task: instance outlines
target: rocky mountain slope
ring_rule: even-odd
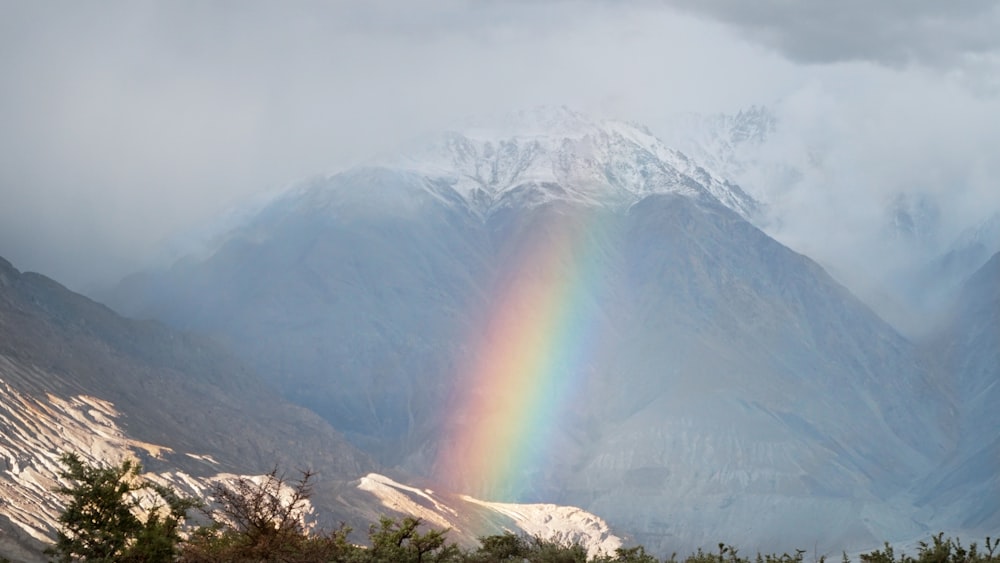
[[[726,540],[750,549],[792,549],[806,545],[837,550],[920,534],[925,525],[908,495],[909,487],[952,450],[947,431],[956,407],[931,373],[916,361],[916,349],[810,260],[781,245],[747,222],[758,205],[741,190],[636,127],[559,112],[518,115],[505,126],[447,134],[371,166],[308,182],[275,200],[226,236],[211,256],[180,261],[168,272],[140,274],[125,280],[108,299],[120,311],[212,334],[248,361],[290,400],[314,410],[383,463],[426,477],[440,487],[499,501],[551,502],[588,508],[653,549],[670,553]]]

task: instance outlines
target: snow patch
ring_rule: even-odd
[[[489,502],[462,495],[462,500],[488,508],[513,519],[522,530],[529,535],[557,541],[563,543],[578,543],[586,547],[590,558],[603,554],[612,554],[623,545],[621,539],[612,533],[607,523],[599,517],[576,507],[547,504],[524,504]]]
[[[549,504],[524,504],[489,502],[461,494],[456,500],[486,509],[512,522],[519,532],[563,543],[578,543],[586,548],[590,557],[600,554],[611,554],[623,545],[621,538],[612,533],[607,523],[599,517],[579,508]],[[396,512],[419,518],[440,528],[451,529],[460,528],[459,516],[468,511],[451,505],[428,489],[420,489],[402,484],[382,475],[371,473],[361,479],[358,488],[376,496],[382,505]]]
[[[387,477],[374,473],[370,473],[361,479],[358,488],[371,493],[377,497],[384,506],[398,512],[408,514],[446,529],[454,527],[452,522],[442,515],[446,514],[457,516],[455,510],[439,502],[431,495],[421,490],[398,483]],[[413,494],[427,504],[418,502],[406,493]]]
[[[117,424],[118,412],[112,403],[96,397],[81,395],[65,398],[49,393],[38,397],[19,391],[0,378],[0,516],[4,516],[25,535],[43,543],[54,542],[58,516],[63,508],[63,498],[51,492],[54,488],[68,483],[61,481],[58,474],[62,467],[59,459],[63,452],[74,452],[85,462],[91,464],[117,463],[126,459],[135,459],[140,452],[159,458],[174,451],[169,448],[132,439]],[[220,474],[210,477],[195,477],[183,471],[156,473],[144,473],[144,477],[156,483],[173,487],[182,494],[204,499],[217,482],[231,482],[241,476],[232,474]],[[34,369],[16,365],[0,354],[0,373],[19,368],[29,380],[41,373],[25,373]],[[215,464],[215,460],[206,455],[185,454],[189,457]],[[147,509],[155,500],[149,497],[143,505]],[[265,476],[246,476],[258,482]],[[286,486],[285,495],[292,490]]]

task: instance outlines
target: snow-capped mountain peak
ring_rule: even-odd
[[[489,214],[495,209],[518,205],[532,205],[559,199],[578,203],[625,207],[653,193],[677,193],[698,198],[716,199],[745,217],[753,216],[758,203],[741,189],[667,146],[643,127],[619,121],[593,119],[563,107],[534,109],[512,113],[492,122],[480,121],[458,131],[451,131],[418,140],[395,156],[378,160],[377,165],[418,173],[448,185],[480,213]]]

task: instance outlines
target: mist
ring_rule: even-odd
[[[860,83],[848,79],[865,71],[844,67],[841,80],[819,80],[798,89],[770,106],[778,122],[772,135],[750,155],[758,166],[737,180],[768,205],[760,226],[781,242],[814,259],[894,325],[913,337],[930,329],[962,280],[947,278],[958,272],[940,271],[934,288],[922,287],[935,262],[959,245],[961,239],[1000,213],[1000,164],[994,156],[1000,135],[989,116],[1000,115],[998,100],[974,95],[953,82],[934,80],[935,73],[920,68],[871,77]],[[990,253],[1000,250],[1000,240],[984,240]],[[784,178],[772,172],[782,166],[786,169]]]
[[[739,3],[475,2],[437,0],[416,6],[406,2],[271,3],[113,2],[96,7],[69,3],[8,3],[0,27],[0,121],[0,254],[22,269],[39,271],[79,290],[109,284],[135,269],[163,264],[163,244],[255,196],[364,162],[428,131],[443,129],[469,116],[500,113],[543,104],[566,105],[591,114],[642,122],[657,132],[677,112],[733,112],[753,104],[773,107],[782,125],[766,148],[770,159],[815,160],[799,184],[753,186],[775,214],[773,232],[781,241],[834,267],[859,271],[880,260],[869,243],[885,222],[877,206],[900,191],[931,194],[942,203],[939,239],[944,240],[1000,207],[992,147],[997,147],[999,46],[989,29],[996,29],[997,9],[969,2],[948,10],[929,3],[873,12],[854,2],[837,19],[822,10],[794,9],[775,2],[757,13],[739,7]]]

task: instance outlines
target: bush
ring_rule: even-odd
[[[57,533],[57,542],[46,552],[62,563],[76,560],[97,561],[140,561],[152,563],[173,561],[181,538],[180,529],[186,518],[187,511],[198,504],[195,500],[182,497],[170,488],[161,486],[141,478],[141,464],[127,459],[117,466],[102,467],[86,464],[77,454],[67,453],[61,456],[60,461],[65,467],[59,473],[60,477],[73,483],[56,488],[55,492],[69,497],[69,501],[58,519],[61,527]],[[152,495],[158,499],[157,504],[145,511],[140,505],[140,493]]]
[[[917,554],[915,558],[902,553],[897,557],[892,546],[886,543],[883,549],[874,551],[860,556],[862,563],[1000,563],[1000,553],[996,553],[1000,547],[1000,541],[987,537],[985,543],[985,550],[980,550],[978,544],[974,542],[967,547],[963,546],[959,539],[945,538],[943,532],[932,537],[931,543],[919,541]]]
[[[372,525],[369,530],[370,548],[356,553],[354,561],[362,563],[441,563],[459,561],[460,552],[456,545],[446,543],[447,530],[430,530],[424,533],[419,531],[422,521],[418,518],[408,517],[400,521],[382,516],[378,525]]]
[[[271,472],[259,479],[240,477],[230,484],[217,483],[211,493],[214,509],[206,511],[213,524],[195,531],[183,547],[181,561],[192,563],[208,563],[238,561],[282,561],[290,563],[320,561],[345,561],[357,549],[346,540],[351,529],[344,527],[325,534],[310,534],[307,525],[312,472],[303,471],[298,479],[290,482],[275,467]]]

